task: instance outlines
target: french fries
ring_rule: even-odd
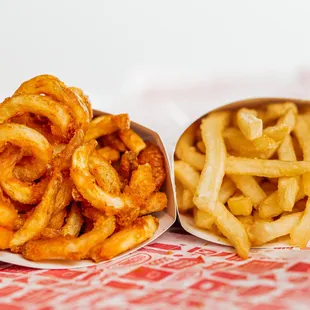
[[[224,141],[221,133],[228,124],[230,114],[227,112],[219,112],[217,113],[211,114],[202,120],[201,129],[203,141],[206,147],[205,163],[194,195],[194,203],[200,210],[212,213],[213,208],[216,206],[222,181],[223,181],[225,164],[226,152]]]
[[[304,174],[310,172],[310,162],[304,161],[298,161],[290,162],[278,160],[266,160],[260,159],[242,158],[230,156],[226,158],[225,172],[230,175],[243,175],[258,176],[270,178],[289,177],[295,176],[299,176]]]
[[[26,259],[36,261],[51,259],[70,260],[92,259],[98,261],[111,258],[146,241],[154,235],[159,225],[158,220],[150,214],[162,211],[168,206],[167,194],[162,191],[167,175],[165,158],[160,148],[150,141],[146,141],[130,127],[130,120],[128,114],[104,115],[93,118],[93,113],[88,97],[78,87],[68,87],[55,77],[48,75],[41,75],[23,83],[12,97],[5,99],[0,107],[0,249],[20,254]],[[182,195],[182,199],[187,209],[193,208],[193,193],[186,189]]]
[[[240,109],[237,113],[237,122],[240,129],[244,136],[249,140],[253,140],[262,136],[263,127],[263,123],[261,119],[257,118],[257,113],[255,110],[251,110],[244,108]]]
[[[189,127],[179,139],[175,153],[175,171],[177,198],[182,223],[182,213],[192,214],[195,226],[212,234],[225,236],[235,248],[240,257],[247,258],[251,245],[259,246],[285,236],[290,236],[292,245],[305,248],[310,239],[310,197],[310,157],[310,114],[292,102],[272,103],[254,108],[241,107],[235,111],[212,112]],[[182,197],[194,194],[193,204],[185,203]]]

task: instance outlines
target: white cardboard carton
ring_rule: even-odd
[[[191,123],[183,130],[181,134],[191,125],[200,119],[204,117],[209,113],[214,111],[225,110],[233,110],[237,109],[241,107],[255,107],[269,103],[279,103],[283,102],[292,101],[300,106],[301,105],[306,105],[310,103],[310,101],[303,100],[299,99],[283,98],[255,98],[253,99],[249,99],[238,101],[225,105],[221,106],[217,109],[208,111],[202,116]],[[192,216],[179,213],[177,206],[177,211],[178,217],[180,221],[181,226],[189,233],[207,241],[222,245],[231,246],[231,245],[226,238],[218,236],[212,232],[196,227],[193,220]],[[281,238],[280,241],[268,243],[260,247],[255,247],[258,248],[288,247],[292,247],[290,243],[289,238]],[[172,166],[174,170],[174,160],[175,146],[174,148],[172,162]],[[173,174],[173,181],[175,182],[174,172]]]
[[[168,198],[168,206],[166,210],[156,213],[155,215],[159,220],[159,226],[154,236],[150,239],[138,246],[116,257],[118,258],[127,255],[150,243],[161,235],[172,226],[176,219],[176,209],[174,189],[172,184],[171,171],[169,164],[167,152],[165,147],[161,139],[157,133],[141,125],[131,122],[131,128],[141,135],[145,141],[147,140],[159,146],[164,155],[167,175],[166,181],[164,185],[164,190]],[[40,262],[33,262],[25,259],[19,254],[15,254],[8,251],[0,251],[0,261],[27,267],[49,269],[59,269],[78,268],[96,265],[97,264],[89,260],[76,261],[62,260],[47,260]],[[100,111],[94,110],[94,116],[96,116],[108,114]]]

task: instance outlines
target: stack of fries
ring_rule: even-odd
[[[255,109],[242,108],[236,111],[220,111],[211,113],[188,128],[179,139],[176,147],[174,168],[179,212],[192,214],[196,226],[227,238],[234,247],[241,258],[247,258],[251,245],[258,246],[288,235],[293,246],[305,248],[310,238],[310,157],[310,109],[305,106],[298,106],[292,102],[266,104]]]
[[[23,83],[10,98],[5,99],[0,106],[0,250],[8,250],[20,254],[27,259],[35,261],[49,259],[68,259],[72,260],[91,259],[96,262],[112,258],[140,244],[153,236],[159,226],[158,219],[149,214],[167,208],[167,196],[161,189],[166,177],[164,157],[159,147],[148,141],[144,141],[130,126],[130,120],[127,114],[113,115],[104,115],[94,118],[89,100],[79,88],[68,87],[56,77],[48,75],[41,75]]]

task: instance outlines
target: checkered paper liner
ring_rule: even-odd
[[[0,267],[0,309],[7,310],[30,309],[36,310],[63,309],[144,309],[156,310],[170,308],[181,309],[242,309],[263,310],[308,309],[310,302],[310,261],[309,248],[302,250],[291,248],[281,248],[252,250],[248,260],[242,260],[234,253],[232,248],[206,242],[193,236],[168,232],[143,248],[123,258],[86,268],[67,270],[52,270],[34,269],[3,263]]]

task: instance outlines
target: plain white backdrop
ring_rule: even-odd
[[[90,94],[95,107],[108,111],[130,111],[135,118],[156,128],[170,121],[171,117],[163,117],[150,113],[151,107],[163,115],[176,114],[180,123],[187,121],[186,116],[193,111],[198,115],[207,106],[217,105],[221,100],[226,101],[244,96],[287,95],[289,85],[300,69],[304,70],[310,63],[309,17],[310,1],[263,0],[259,1],[223,0],[214,1],[200,0],[159,0],[155,1],[139,0],[112,0],[108,1],[90,0],[58,0],[50,1],[28,0],[1,0],[0,5],[0,97],[9,96],[22,81],[41,73],[55,74],[68,84],[80,87]],[[175,111],[175,106],[181,107],[184,113]]]

